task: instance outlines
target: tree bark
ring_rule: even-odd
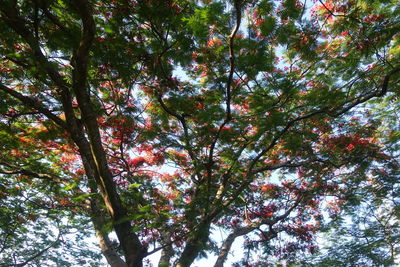
[[[100,248],[107,261],[111,267],[127,267],[127,265],[116,252],[112,245],[112,243],[108,236],[108,234],[104,232],[105,218],[104,218],[95,198],[92,198],[90,201],[92,220],[95,230],[96,236],[98,240]]]
[[[210,221],[206,221],[201,223],[201,224],[198,228],[187,241],[187,243],[176,265],[176,267],[188,267],[191,265],[198,255],[204,248],[208,240],[210,227]]]
[[[49,113],[44,112],[44,114],[61,126],[70,134],[71,138],[78,147],[81,156],[87,163],[84,167],[86,172],[93,176],[99,189],[108,211],[111,215],[115,231],[123,249],[127,264],[130,267],[142,266],[142,260],[144,256],[145,250],[136,234],[132,233],[132,227],[129,221],[126,221],[127,212],[116,190],[112,175],[108,167],[107,161],[107,157],[102,145],[102,141],[97,123],[97,117],[91,101],[87,86],[87,71],[89,59],[89,53],[95,34],[95,27],[90,5],[88,1],[83,0],[73,2],[74,7],[80,15],[82,22],[82,31],[81,40],[79,46],[75,49],[71,64],[74,68],[73,71],[72,88],[76,95],[79,108],[82,113],[82,119],[86,127],[87,132],[78,121],[72,106],[72,96],[70,91],[71,85],[67,83],[59,72],[48,61],[42,52],[38,41],[32,32],[26,25],[29,25],[24,18],[19,16],[18,10],[16,4],[9,2],[0,7],[3,14],[2,18],[7,24],[12,29],[23,38],[25,39],[32,49],[32,58],[45,74],[46,73],[58,88],[59,98],[66,116],[66,124],[61,122]],[[25,104],[41,111],[42,106],[37,106],[35,102]],[[89,140],[85,137],[88,136]]]

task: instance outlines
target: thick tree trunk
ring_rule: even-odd
[[[117,255],[116,251],[112,248],[111,243],[107,235],[96,229],[96,236],[98,240],[101,251],[108,263],[111,267],[127,267],[127,264]]]
[[[176,266],[177,267],[189,267],[194,261],[199,254],[204,248],[208,240],[210,227],[210,222],[204,222],[196,231],[196,232],[192,234],[192,237],[187,240],[187,243],[184,250],[181,255]]]
[[[73,58],[70,60],[73,67],[73,81],[72,88],[76,95],[79,108],[82,113],[82,119],[86,127],[90,145],[90,153],[94,160],[94,170],[99,176],[96,182],[100,182],[99,187],[103,188],[105,194],[103,196],[104,200],[113,220],[114,228],[123,250],[128,267],[141,267],[145,251],[137,235],[132,232],[132,227],[130,222],[126,221],[127,211],[122,202],[117,192],[113,177],[109,169],[107,161],[107,157],[102,144],[102,140],[97,122],[97,116],[90,98],[89,91],[86,84],[87,80],[87,71],[89,59],[89,51],[95,36],[95,25],[90,5],[88,1],[82,0],[75,0],[74,4],[82,20],[82,32],[80,44],[74,52]]]
[[[189,267],[193,262],[201,250],[202,245],[200,240],[196,239],[192,240],[190,240],[188,244],[186,246],[176,266],[177,267]]]
[[[175,253],[173,248],[172,245],[171,238],[172,232],[162,231],[161,230],[162,245],[166,246],[161,250],[161,256],[158,265],[158,267],[167,267],[171,265],[170,263],[171,259]]]
[[[97,199],[93,198],[90,201],[92,220],[95,230],[96,236],[98,240],[100,249],[101,249],[102,253],[111,267],[127,267],[127,265],[121,258],[117,253],[112,244],[110,238],[109,240],[108,234],[103,231],[106,221],[106,219],[102,213],[97,203]]]

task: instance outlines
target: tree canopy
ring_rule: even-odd
[[[149,256],[161,252],[159,266],[189,267],[200,257],[215,256],[215,267],[224,265],[235,241],[242,242],[243,258],[234,257],[238,266],[394,266],[399,257],[399,221],[400,217],[399,152],[400,7],[397,0],[135,0],[34,0],[18,1],[0,0],[0,266],[99,266],[103,256],[111,267],[145,266]],[[92,244],[92,236],[97,237],[97,245]]]

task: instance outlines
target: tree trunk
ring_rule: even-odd
[[[210,227],[210,222],[203,222],[195,233],[193,233],[192,237],[187,240],[187,243],[184,250],[181,255],[176,266],[177,267],[188,267],[191,265],[198,255],[204,248],[208,240]]]

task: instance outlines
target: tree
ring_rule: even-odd
[[[1,69],[0,98],[1,140],[0,169],[1,207],[1,258],[5,266],[44,265],[97,265],[96,250],[88,248],[81,239],[95,233],[102,253],[111,266],[142,266],[145,257],[161,250],[160,266],[190,266],[197,257],[213,253],[218,257],[214,266],[222,266],[235,240],[242,235],[245,239],[243,264],[272,264],[281,260],[296,261],[301,253],[317,252],[316,235],[323,224],[340,215],[342,210],[361,203],[352,200],[358,189],[372,197],[368,181],[379,175],[378,167],[398,168],[397,157],[391,153],[390,146],[396,144],[396,138],[385,142],[378,129],[387,117],[370,118],[364,114],[384,97],[398,98],[400,27],[398,1],[332,1],[260,1],[114,0],[2,1],[0,32]],[[220,244],[212,239],[212,232],[220,228],[229,234]],[[397,173],[392,173],[393,188],[398,188]],[[55,233],[50,235],[42,231],[45,226]],[[263,251],[263,257],[253,257],[257,251]],[[117,240],[109,236],[113,231]],[[389,261],[394,262],[394,251]],[[60,251],[66,255],[61,260]]]
[[[363,181],[363,185],[353,191],[341,215],[333,218],[324,228],[326,239],[331,240],[327,245],[322,246],[324,251],[302,260],[308,266],[394,266],[400,248],[397,243],[399,236],[399,214],[398,210],[399,204],[398,169],[398,164],[393,161],[388,161],[387,164],[380,164],[375,166],[367,180]],[[398,138],[398,127],[395,122],[398,115],[398,101],[394,94],[374,103],[370,103],[374,108],[368,117],[373,120],[379,120],[381,124],[377,132],[385,146],[386,153],[393,159],[398,158],[399,145]],[[301,266],[301,261],[297,263]]]

